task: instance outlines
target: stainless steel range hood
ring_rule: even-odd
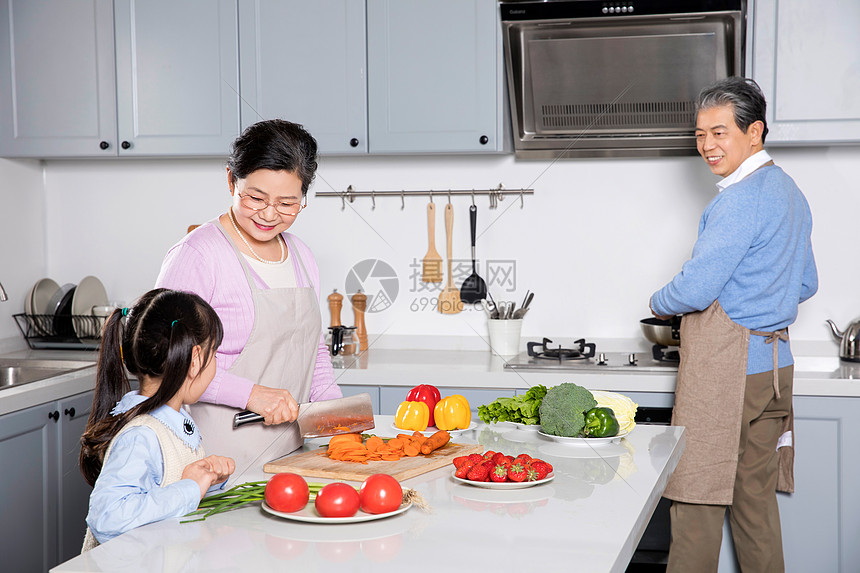
[[[501,3],[503,33],[516,155],[521,158],[552,159],[559,157],[639,157],[696,154],[693,132],[695,99],[700,89],[718,79],[743,74],[744,0],[649,0],[618,2],[571,0],[542,2],[505,2]]]

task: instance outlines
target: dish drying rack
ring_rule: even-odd
[[[100,346],[101,331],[106,317],[87,315],[66,315],[32,314],[21,313],[12,315],[30,349],[61,349],[84,350],[98,350]]]

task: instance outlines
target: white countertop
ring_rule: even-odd
[[[552,482],[519,490],[490,490],[457,483],[451,477],[453,467],[442,468],[404,481],[404,486],[415,488],[433,508],[428,514],[414,506],[401,515],[360,523],[335,525],[297,522],[269,515],[256,505],[211,517],[202,522],[180,524],[177,518],[137,528],[51,570],[60,573],[143,571],[334,571],[415,572],[448,570],[555,571],[564,562],[593,573],[624,572],[684,447],[683,427],[638,425],[621,443],[592,448],[556,444],[538,435],[501,426],[487,426],[479,422],[476,429],[456,438],[459,443],[481,443],[485,448],[512,454],[525,452],[553,463],[556,477]],[[380,435],[386,435],[394,416],[377,416],[376,424]],[[260,472],[242,477],[245,482],[270,477]],[[317,439],[304,448],[316,447]]]
[[[463,350],[402,350],[372,347],[369,351],[359,356],[335,358],[335,380],[342,385],[371,385],[411,387],[420,383],[446,387],[521,389],[540,384],[548,386],[566,382],[574,382],[588,388],[620,392],[674,392],[676,377],[675,372],[638,372],[634,369],[620,371],[602,371],[598,365],[591,370],[558,371],[511,370],[503,368],[506,360],[487,351]],[[821,396],[860,397],[860,363],[846,362],[834,356],[795,356],[794,396]]]

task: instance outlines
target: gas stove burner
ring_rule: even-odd
[[[667,346],[656,344],[652,348],[652,354],[655,361],[662,362],[674,362],[676,363],[680,361],[680,355],[678,350],[669,350]]]
[[[593,357],[597,346],[593,343],[586,343],[584,338],[577,340],[573,343],[579,347],[575,348],[565,348],[560,345],[553,349],[549,346],[553,341],[545,337],[541,343],[533,342],[527,342],[528,355],[536,358],[561,362],[568,360],[581,360]]]

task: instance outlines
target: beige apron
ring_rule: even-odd
[[[231,244],[244,271],[252,294],[254,307],[254,324],[246,345],[228,371],[232,374],[246,378],[260,385],[288,390],[299,403],[308,402],[321,332],[321,317],[317,296],[309,275],[292,240],[286,239],[290,255],[296,258],[309,286],[305,287],[262,289],[257,287],[247,262],[219,222],[218,227]],[[192,415],[200,430],[209,452],[233,458],[237,466],[230,482],[238,482],[247,469],[254,467],[261,469],[264,463],[283,456],[300,447],[303,442],[296,424],[291,423],[269,426],[258,423],[232,428],[233,417],[238,411],[234,408],[215,404],[197,403],[190,407]]]
[[[684,315],[681,325],[681,348],[672,424],[686,427],[687,445],[663,495],[672,500],[689,503],[723,505],[731,505],[737,465],[746,380],[749,340],[750,334],[767,336],[773,345],[776,377],[776,338],[784,336],[784,331],[769,333],[752,331],[734,322],[715,300],[706,310]],[[779,449],[778,491],[793,491],[793,447],[785,446]],[[785,420],[784,429],[792,429],[793,414]]]

